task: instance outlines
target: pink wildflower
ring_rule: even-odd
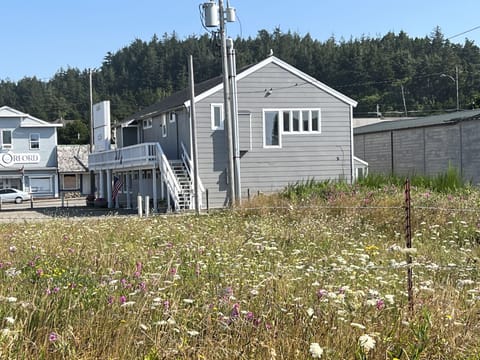
[[[377,310],[381,310],[384,309],[385,305],[385,303],[383,299],[378,299],[376,303],[376,306]]]
[[[58,340],[58,334],[54,332],[52,332],[49,334],[49,338],[48,338],[50,342],[54,342]]]

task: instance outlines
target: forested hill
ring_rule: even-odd
[[[463,44],[451,43],[437,27],[430,35],[423,38],[411,38],[404,32],[388,34],[374,38],[367,37],[347,40],[332,38],[324,42],[313,39],[310,35],[301,35],[276,29],[272,33],[261,29],[255,38],[236,38],[237,68],[263,60],[272,49],[276,56],[359,102],[355,111],[355,116],[365,116],[376,111],[377,103],[382,113],[394,113],[426,114],[441,110],[456,109],[456,67],[458,67],[458,83],[460,108],[473,108],[480,102],[480,56],[479,47],[467,39]],[[149,41],[136,40],[117,52],[106,54],[103,64],[93,74],[94,101],[111,100],[112,121],[118,121],[138,110],[188,85],[187,59],[190,54],[194,55],[195,78],[197,82],[221,74],[219,41],[207,35],[179,39],[174,33],[160,38],[155,36]],[[59,70],[51,80],[44,82],[36,78],[24,78],[16,83],[6,80],[0,81],[0,106],[6,105],[48,121],[60,118],[81,120],[88,124],[89,92],[89,69],[68,68]]]

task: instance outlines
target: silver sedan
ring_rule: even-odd
[[[19,204],[23,202],[24,201],[28,201],[31,199],[31,195],[28,193],[17,189],[11,188],[6,188],[4,189],[0,189],[0,201],[4,203],[9,202],[11,202]]]

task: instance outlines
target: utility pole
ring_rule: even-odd
[[[93,139],[94,141],[93,119],[93,96],[92,75],[92,71],[93,71],[90,67],[89,72],[89,96],[90,102],[89,106],[90,126],[90,154],[94,153],[93,152],[94,146]],[[95,194],[95,175],[93,170],[90,170],[90,194],[93,195]]]
[[[402,96],[404,108],[405,117],[408,117],[408,113],[406,103],[404,89],[403,84],[400,84]]]
[[[458,73],[458,66],[455,67],[456,72],[456,76],[455,80],[456,86],[456,106],[458,112],[460,110],[459,103],[459,90]]]
[[[200,212],[200,203],[199,198],[200,194],[199,185],[198,162],[198,149],[197,145],[196,124],[195,98],[194,83],[193,60],[193,56],[190,55],[188,63],[189,71],[190,93],[190,114],[191,136],[193,167],[194,189],[194,195],[195,209],[197,216]]]
[[[221,41],[221,48],[222,70],[223,80],[224,102],[224,120],[226,136],[228,162],[227,173],[227,196],[230,207],[236,203],[235,188],[235,173],[234,158],[233,129],[234,125],[232,119],[231,95],[229,79],[230,75],[228,63],[226,34],[225,21],[231,22],[235,21],[235,9],[230,7],[227,2],[227,7],[225,10],[223,0],[219,0],[217,6],[216,1],[212,0],[203,4],[205,19],[205,25],[208,27],[218,27]]]

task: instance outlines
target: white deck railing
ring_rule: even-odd
[[[159,143],[143,143],[123,148],[90,154],[89,155],[89,169],[94,171],[105,170],[112,170],[145,167],[159,167],[162,180],[166,185],[168,193],[173,200],[175,210],[179,210],[181,188],[164,152]]]
[[[135,145],[102,152],[89,154],[89,170],[122,169],[132,167],[153,166],[157,160],[156,149],[156,145],[159,143],[144,143]]]

